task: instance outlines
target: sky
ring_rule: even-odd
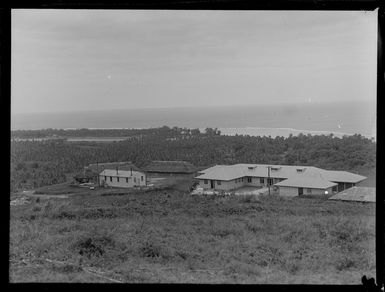
[[[292,102],[303,103],[366,101],[375,103],[376,87],[377,11],[216,11],[146,10],[28,10],[14,9],[12,13],[11,84],[11,114],[22,113],[173,107],[193,107],[272,104]]]

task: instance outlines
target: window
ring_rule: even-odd
[[[134,183],[136,183],[136,178],[134,176]]]
[[[308,195],[309,194],[313,193],[312,192],[312,191],[309,187],[307,190]]]
[[[252,178],[250,177],[248,177],[247,180],[248,183],[251,183],[252,182]]]
[[[128,183],[128,178],[126,178],[126,183]]]
[[[117,182],[119,182],[119,177],[117,177]]]
[[[273,179],[272,178],[268,178],[268,185],[272,185],[273,183]]]
[[[208,180],[204,180],[204,184],[208,184]]]
[[[110,178],[110,182],[112,182],[112,175]]]
[[[142,177],[141,175],[141,181],[145,180],[144,179],[143,175]]]
[[[104,180],[107,181],[107,176],[104,176]]]
[[[264,184],[264,178],[260,178],[260,183],[263,184]]]
[[[217,182],[217,185],[221,185],[221,181],[219,179]]]

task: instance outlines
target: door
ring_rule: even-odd
[[[212,180],[210,180],[212,190],[213,188],[214,190],[214,181]]]
[[[303,188],[298,188],[298,194],[299,196],[303,195]]]

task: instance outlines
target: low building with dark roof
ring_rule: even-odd
[[[107,169],[112,170],[130,171],[134,171],[138,172],[141,171],[140,169],[129,161],[125,161],[127,162],[114,162],[100,163],[88,164],[90,165],[84,167],[83,171],[78,173],[73,177],[76,182],[81,183],[88,183],[92,182],[98,184],[99,182],[99,174],[103,171]]]
[[[333,187],[339,186],[338,184],[326,180],[320,177],[293,177],[274,184],[275,187],[278,187],[278,194],[286,196],[291,196],[312,195],[327,195],[333,193]]]
[[[153,161],[146,166],[142,168],[147,174],[149,176],[191,176],[191,177],[195,175],[198,169],[192,164],[188,162],[184,161]]]
[[[85,183],[96,182],[97,178],[97,176],[92,172],[85,169],[84,171],[80,173],[80,172],[78,173],[73,177],[76,182],[80,184],[81,183]]]
[[[109,187],[128,188],[137,187],[141,187],[146,186],[147,182],[146,174],[140,171],[129,170],[109,169],[104,169],[99,175],[99,182],[100,186]]]
[[[106,169],[115,169],[129,171],[142,171],[130,161],[126,161],[124,162],[116,162],[96,163],[90,164],[85,168],[97,174]]]

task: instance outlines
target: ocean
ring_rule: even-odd
[[[199,128],[203,130],[207,127],[218,128],[223,134],[230,135],[241,134],[259,136],[282,136],[286,137],[291,134],[296,135],[300,133],[307,134],[327,134],[332,133],[336,136],[359,134],[371,138],[376,138],[376,113],[375,104],[351,102],[347,103],[323,104],[306,103],[302,105],[298,104],[253,106],[232,106],[176,108],[105,110],[101,111],[80,111],[53,113],[23,113],[11,115],[11,130],[22,130],[53,128],[59,129],[94,128],[104,129],[119,128],[148,128],[165,126],[175,127]]]

